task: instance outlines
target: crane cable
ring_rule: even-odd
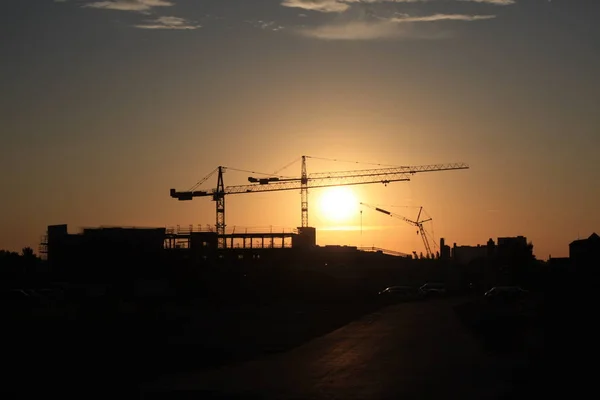
[[[288,168],[289,167],[295,163],[301,160],[301,157],[300,157],[298,158],[297,158],[291,162],[273,172],[273,175],[275,175],[279,173],[281,171]]]
[[[273,177],[286,178],[297,178],[292,176],[280,175],[279,172],[288,168],[295,163],[301,160],[301,157],[295,159],[291,162],[278,169],[272,173],[266,173],[235,168],[231,167],[227,167],[227,169],[239,172],[243,172],[258,175],[269,176]],[[374,163],[361,162],[357,161],[352,161],[311,156],[304,156],[307,158],[316,159],[326,161],[342,162],[349,163],[369,165],[385,167],[398,167],[400,166],[390,164]],[[406,166],[402,167],[406,169]]]
[[[238,172],[242,172],[256,175],[260,175],[267,176],[283,178],[292,178],[292,177],[267,173],[260,172],[248,170],[240,169],[237,168],[227,167],[227,169]]]
[[[218,171],[218,168],[215,168],[214,170],[210,172],[210,173],[200,180],[187,191],[193,191],[200,186],[213,175]]]
[[[400,166],[389,164],[375,163],[371,163],[355,161],[343,160],[337,159],[333,159],[321,157],[309,156],[304,156],[307,158],[315,159],[319,160],[328,161],[341,162],[357,164],[371,165],[375,166],[390,167],[399,167],[406,168],[406,166]]]

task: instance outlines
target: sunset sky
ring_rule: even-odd
[[[370,164],[404,165],[467,162],[470,170],[416,174],[413,181],[349,187],[356,201],[377,205],[412,218],[421,205],[433,219],[431,234],[457,244],[483,244],[491,237],[524,235],[533,242],[535,255],[543,259],[568,255],[568,242],[600,231],[600,29],[600,2],[589,0],[241,0],[1,0],[0,5],[0,187],[0,248],[18,251],[26,245],[36,248],[47,225],[67,223],[72,231],[102,225],[133,226],[166,226],[215,223],[215,204],[206,197],[183,203],[169,197],[169,189],[186,190],[219,165],[270,174],[304,155],[365,164],[308,159],[308,172],[370,168]],[[318,229],[318,243],[374,246],[405,252],[423,249],[414,227],[363,207],[362,225],[358,203],[340,222],[327,217],[322,201],[326,188],[309,193],[309,223]],[[227,227],[289,229],[300,225],[300,194],[296,191],[228,196]],[[248,174],[227,170],[225,185],[245,184]],[[278,173],[299,177],[299,161]],[[212,178],[203,187],[211,190],[217,183]]]

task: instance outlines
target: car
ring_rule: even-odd
[[[419,288],[419,292],[425,297],[434,297],[441,296],[445,295],[447,291],[446,290],[445,284],[441,283],[426,283]]]
[[[514,300],[521,299],[526,296],[529,292],[525,290],[518,286],[496,286],[484,293],[484,297],[491,300]]]
[[[386,288],[378,293],[380,296],[384,296],[392,298],[413,299],[418,297],[419,293],[415,288],[408,286],[391,286]]]

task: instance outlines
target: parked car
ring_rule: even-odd
[[[378,293],[379,295],[391,298],[406,299],[406,300],[411,299],[415,299],[419,297],[419,291],[412,287],[408,286],[391,286],[386,288]]]
[[[529,292],[525,290],[518,286],[496,286],[485,292],[484,297],[491,301],[514,301],[523,299]]]
[[[420,287],[419,290],[422,296],[427,297],[436,297],[446,295],[447,292],[445,284],[441,283],[426,283]]]

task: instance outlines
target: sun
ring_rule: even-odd
[[[320,212],[327,220],[334,222],[340,222],[347,221],[355,215],[358,211],[358,202],[352,190],[346,187],[332,187],[324,190],[320,198]]]

